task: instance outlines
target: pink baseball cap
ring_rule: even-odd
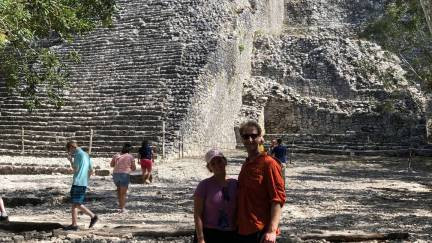
[[[217,149],[211,149],[206,153],[205,158],[205,160],[208,164],[213,158],[217,157],[220,157],[225,158],[225,157],[221,151]]]

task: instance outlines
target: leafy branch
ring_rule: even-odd
[[[45,104],[50,104],[58,108],[64,105],[63,96],[63,91],[67,87],[69,74],[64,63],[64,57],[75,61],[79,61],[79,55],[73,49],[63,57],[49,48],[63,43],[73,41],[74,36],[85,34],[100,25],[107,27],[111,25],[111,17],[115,10],[115,0],[0,0],[0,78],[5,80],[7,90],[11,94],[18,95],[24,99],[24,106],[31,111]]]
[[[410,72],[407,73],[412,80],[417,80],[431,88],[432,86],[432,49],[431,45],[432,41],[432,34],[429,29],[426,19],[425,12],[419,0],[395,0],[387,5],[385,13],[383,16],[369,24],[365,30],[359,36],[365,38],[375,41],[386,49],[397,54],[404,62]]]

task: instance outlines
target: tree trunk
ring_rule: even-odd
[[[45,232],[51,231],[55,229],[60,229],[64,227],[60,224],[59,223],[41,222],[24,222],[12,221],[10,222],[4,223],[0,223],[0,229],[12,232],[17,232],[32,231],[36,230],[37,231],[47,231]]]
[[[430,31],[432,36],[432,0],[420,0],[421,5],[425,15],[426,21],[428,25]]]
[[[376,240],[384,241],[385,240],[403,240],[409,237],[409,233],[364,233],[360,234],[360,233],[355,234],[343,233],[325,233],[321,234],[312,234],[300,235],[301,240],[324,240],[334,242],[356,242]]]

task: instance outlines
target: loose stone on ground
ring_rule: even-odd
[[[432,187],[431,164],[427,159],[415,158],[412,164],[412,170],[407,170],[408,164],[405,158],[363,157],[336,156],[307,154],[294,154],[292,164],[288,164],[287,173],[287,201],[283,209],[281,224],[283,242],[294,242],[295,236],[299,242],[302,235],[314,233],[331,234],[356,234],[406,232],[410,234],[409,242],[431,241],[432,229],[430,225],[432,214],[430,207],[432,200],[430,196]],[[201,158],[186,158],[155,164],[154,183],[149,185],[131,184],[127,204],[128,214],[118,214],[115,189],[110,176],[93,176],[89,188],[87,206],[93,210],[101,217],[93,230],[87,230],[89,219],[86,215],[79,215],[80,231],[71,233],[60,230],[45,232],[34,231],[18,233],[0,231],[1,242],[9,242],[27,240],[39,240],[69,242],[80,236],[82,242],[111,242],[126,241],[159,242],[191,242],[193,229],[193,193],[198,182],[210,175]],[[49,222],[70,225],[70,208],[68,197],[72,175],[63,174],[49,175],[40,175],[4,175],[0,176],[1,195],[11,202],[28,198],[38,199],[41,203],[18,203],[6,205],[11,221],[40,222]],[[15,157],[7,157],[8,163],[39,164],[48,167],[52,164],[67,165],[67,160],[62,158],[52,159]],[[244,151],[231,151],[226,153],[229,161],[228,176],[236,179],[245,155]],[[103,170],[109,169],[109,159],[96,158],[95,163]],[[5,161],[0,156],[0,164]]]

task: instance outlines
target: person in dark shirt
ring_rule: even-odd
[[[278,159],[281,163],[285,164],[287,160],[287,147],[283,145],[282,144],[282,139],[277,139],[277,146],[273,148],[271,152],[274,157]]]
[[[139,148],[138,157],[142,171],[143,183],[148,184],[152,183],[152,173],[151,175],[152,168],[154,161],[154,155],[152,147],[150,146],[148,141],[144,140],[140,149]]]
[[[276,139],[272,139],[270,145],[269,150],[268,148],[268,152],[271,156],[273,152],[273,149],[277,146],[277,142]]]
[[[271,154],[273,156],[281,163],[282,171],[282,176],[286,187],[286,180],[285,173],[287,158],[287,147],[282,144],[282,139],[277,139],[277,146],[272,149]]]

